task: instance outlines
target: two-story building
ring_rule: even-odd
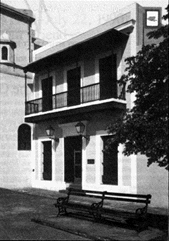
[[[31,187],[32,168],[31,157],[31,153],[32,126],[24,121],[25,109],[24,102],[25,104],[25,74],[22,68],[32,60],[32,54],[33,50],[43,45],[41,40],[36,39],[32,26],[35,19],[31,10],[22,9],[17,9],[1,2],[0,3],[0,22],[1,20],[0,29],[0,187],[9,188]],[[28,74],[27,77],[28,90],[27,95],[32,92],[32,74]]]
[[[152,29],[158,28],[161,23],[161,8],[145,8],[135,3],[121,10],[120,15],[105,23],[95,28],[57,45],[53,43],[41,48],[35,52],[35,61],[29,64],[25,68],[25,73],[33,72],[35,75],[33,86],[32,98],[27,100],[25,104],[25,122],[33,124],[32,157],[32,162],[34,174],[33,187],[55,190],[65,189],[70,186],[84,189],[99,190],[104,190],[116,192],[147,193],[152,193],[152,205],[157,206],[167,206],[167,171],[160,169],[154,165],[148,169],[146,157],[133,155],[129,157],[123,156],[123,146],[115,144],[110,153],[103,152],[108,138],[113,138],[113,135],[108,135],[107,128],[112,121],[123,111],[133,105],[134,96],[125,93],[125,89],[118,85],[117,80],[121,77],[125,70],[125,58],[136,55],[137,51],[141,49],[142,45],[150,42],[145,34]]]

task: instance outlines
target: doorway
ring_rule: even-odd
[[[43,147],[43,180],[52,180],[52,142],[50,141],[44,141],[43,143],[42,141]]]
[[[113,97],[116,98],[117,92],[117,73],[116,66],[116,55],[114,54],[107,57],[102,58],[99,60],[99,64],[100,82],[100,99],[104,99],[111,98]]]
[[[67,183],[71,183],[79,185],[81,185],[82,179],[82,137],[80,136],[73,136],[69,137],[66,137],[64,142],[65,160],[65,182]]]
[[[67,76],[68,92],[68,106],[71,106],[80,104],[80,80],[81,76],[80,71],[80,67],[78,67],[67,71]]]

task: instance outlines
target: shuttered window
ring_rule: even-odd
[[[116,143],[111,144],[111,149],[107,150],[107,146],[108,142],[114,137],[107,136],[103,136],[102,138],[103,142],[103,170],[102,183],[105,184],[118,185],[118,144]]]
[[[31,130],[30,126],[26,124],[23,124],[19,126],[18,131],[18,150],[31,150]]]

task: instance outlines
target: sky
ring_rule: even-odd
[[[167,14],[165,9],[168,3],[168,0],[138,0],[134,1],[130,0],[108,0],[110,1],[102,0],[95,0],[91,1],[87,0],[71,0],[67,1],[63,0],[1,0],[2,2],[7,4],[13,7],[23,9],[31,9],[33,12],[35,19],[36,19],[32,27],[36,32],[36,37],[38,37],[49,42],[61,42],[65,40],[73,37],[77,35],[101,24],[112,19],[114,14],[120,13],[120,9],[124,8],[126,6],[136,2],[142,6],[162,7],[162,15]]]

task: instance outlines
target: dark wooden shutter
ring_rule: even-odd
[[[103,99],[112,98],[112,97],[116,98],[117,92],[117,75],[116,56],[114,53],[113,55],[103,58],[99,60],[99,64],[100,82],[100,98]]]
[[[43,174],[43,179],[46,180],[52,180],[52,148],[51,141],[45,141],[47,142],[43,142],[43,169],[44,167]]]
[[[69,70],[67,73],[68,92],[68,106],[71,106],[80,104],[80,80],[81,76],[80,71],[80,67],[77,67],[77,68]]]
[[[117,59],[116,54],[113,54],[112,57],[112,97],[117,98]]]
[[[103,151],[103,175],[102,180],[103,184],[119,185],[118,184],[118,151],[118,146],[115,142],[112,146],[111,150],[108,151],[110,152]],[[103,150],[107,149],[106,148],[107,142],[110,137],[108,136],[104,136],[103,138],[102,136],[103,142]]]
[[[64,144],[65,160],[65,182],[74,182],[74,151],[73,146],[71,142],[71,139],[68,137],[67,136],[64,140]]]
[[[18,150],[31,150],[31,130],[30,126],[26,124],[21,124],[23,125],[19,126],[18,131]]]
[[[42,107],[43,111],[47,111],[52,109],[52,77],[42,80]]]

